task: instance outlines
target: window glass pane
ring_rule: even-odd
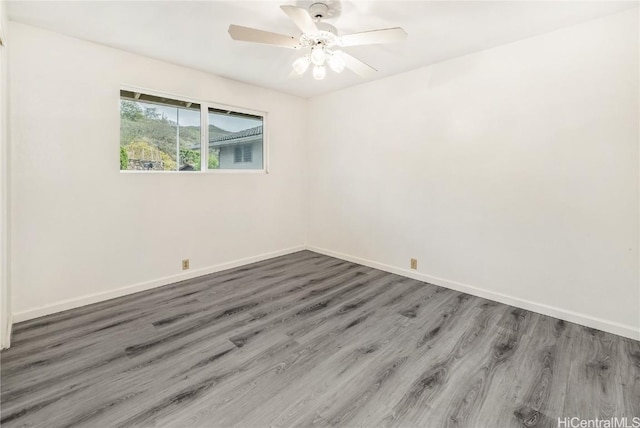
[[[120,140],[120,169],[125,170],[186,171],[200,170],[200,106],[185,102],[121,91],[120,111],[121,115]]]
[[[208,169],[263,169],[263,117],[210,108],[208,113],[209,131],[209,142],[208,146],[209,156]]]

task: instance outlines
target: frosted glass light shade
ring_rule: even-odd
[[[326,54],[323,46],[316,46],[312,48],[311,53],[311,61],[314,65],[319,66],[323,66],[326,59]]]
[[[308,68],[311,62],[309,56],[304,56],[295,60],[292,66],[296,73],[300,74],[301,75],[305,73],[305,72]]]
[[[316,65],[313,69],[313,75],[314,79],[318,80],[322,80],[325,78],[326,74],[326,70],[325,66],[319,65],[321,66]]]
[[[337,73],[341,73],[343,71],[345,67],[345,63],[339,51],[332,53],[328,60],[328,63],[332,70]]]

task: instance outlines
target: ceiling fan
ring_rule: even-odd
[[[293,49],[307,50],[307,53],[293,62],[290,77],[301,77],[312,64],[313,66],[313,76],[317,81],[326,78],[326,64],[336,73],[341,73],[346,67],[362,78],[371,77],[377,70],[343,51],[337,48],[361,45],[386,43],[402,41],[406,39],[407,33],[399,27],[369,31],[339,36],[336,27],[320,21],[330,15],[331,10],[326,3],[315,3],[310,6],[308,11],[300,7],[285,5],[280,7],[292,20],[302,33],[299,37],[289,36],[253,28],[230,24],[228,32],[233,40],[260,43]]]

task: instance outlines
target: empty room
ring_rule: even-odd
[[[0,425],[4,427],[183,427],[640,428],[640,1],[419,1],[337,0],[188,1],[0,0]]]

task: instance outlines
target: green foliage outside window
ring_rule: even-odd
[[[120,146],[120,170],[124,170],[128,169],[128,155],[125,147]]]
[[[151,162],[162,162],[163,170],[174,171],[176,170],[176,161],[173,159],[166,153],[160,150],[155,146],[144,140],[137,140],[127,144],[124,148],[131,159],[139,159]]]

